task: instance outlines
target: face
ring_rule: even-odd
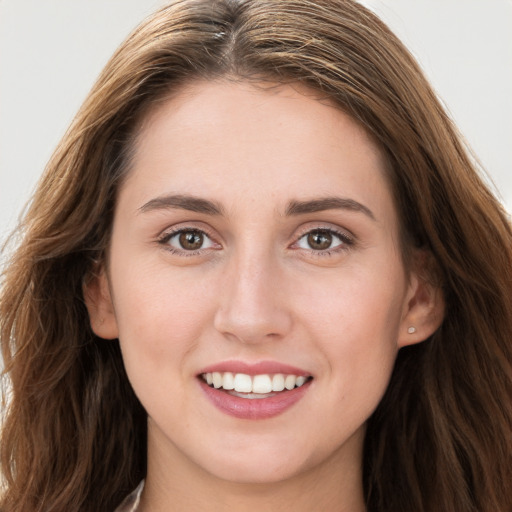
[[[107,268],[87,293],[92,326],[102,338],[119,338],[129,378],[149,417],[149,459],[171,467],[194,467],[210,475],[238,482],[275,482],[331,464],[353,470],[360,466],[365,424],[385,392],[399,346],[420,341],[431,333],[422,318],[421,306],[427,299],[417,278],[404,269],[399,246],[399,225],[380,152],[363,130],[345,113],[290,86],[255,88],[248,84],[224,82],[196,82],[156,108],[141,127],[132,168],[119,193]],[[411,335],[406,330],[413,324],[418,329]]]

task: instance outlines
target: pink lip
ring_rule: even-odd
[[[232,360],[234,361],[227,361],[211,365],[203,369],[199,373],[199,375],[206,373],[221,372],[241,373],[253,376],[263,374],[275,374],[277,373],[290,374],[298,376],[309,376],[309,373],[296,367],[274,361],[262,361],[255,363],[245,363],[247,362]]]
[[[199,377],[198,381],[207,398],[222,412],[240,419],[248,419],[252,420],[272,418],[282,413],[291,407],[303,397],[310,387],[312,380],[308,381],[300,387],[295,388],[292,390],[279,392],[274,395],[267,398],[257,399],[248,399],[230,395],[228,392],[210,387],[203,379]],[[281,371],[275,373],[287,373]]]

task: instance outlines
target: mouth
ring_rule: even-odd
[[[237,360],[227,360],[202,369],[197,375],[197,379],[206,398],[221,412],[239,419],[250,420],[265,420],[281,415],[302,401],[311,387],[313,376],[302,369],[288,364],[273,360],[264,360],[256,362],[249,362]]]
[[[200,378],[211,388],[224,392],[229,395],[240,398],[247,399],[267,399],[293,390],[302,386],[312,380],[312,376],[297,375],[280,373],[251,375],[242,373],[222,372],[208,372],[200,374]]]

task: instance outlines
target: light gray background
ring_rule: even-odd
[[[108,58],[132,28],[160,4],[163,0],[0,0],[0,245],[13,227],[45,164]],[[376,11],[404,41],[416,56],[466,138],[488,171],[509,211],[512,205],[512,0],[362,0],[364,4]]]

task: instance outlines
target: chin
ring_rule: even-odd
[[[245,485],[256,484],[276,484],[288,480],[292,478],[301,472],[301,464],[298,465],[289,460],[285,461],[275,459],[270,461],[267,456],[266,460],[240,461],[229,461],[225,460],[221,462],[213,468],[205,468],[209,473],[218,478],[232,483]]]
[[[320,462],[324,457],[319,453],[307,455],[307,450],[294,443],[288,444],[282,440],[269,443],[255,441],[243,447],[234,446],[229,450],[213,453],[201,465],[206,472],[222,480],[240,484],[271,484],[285,481],[307,471]]]

